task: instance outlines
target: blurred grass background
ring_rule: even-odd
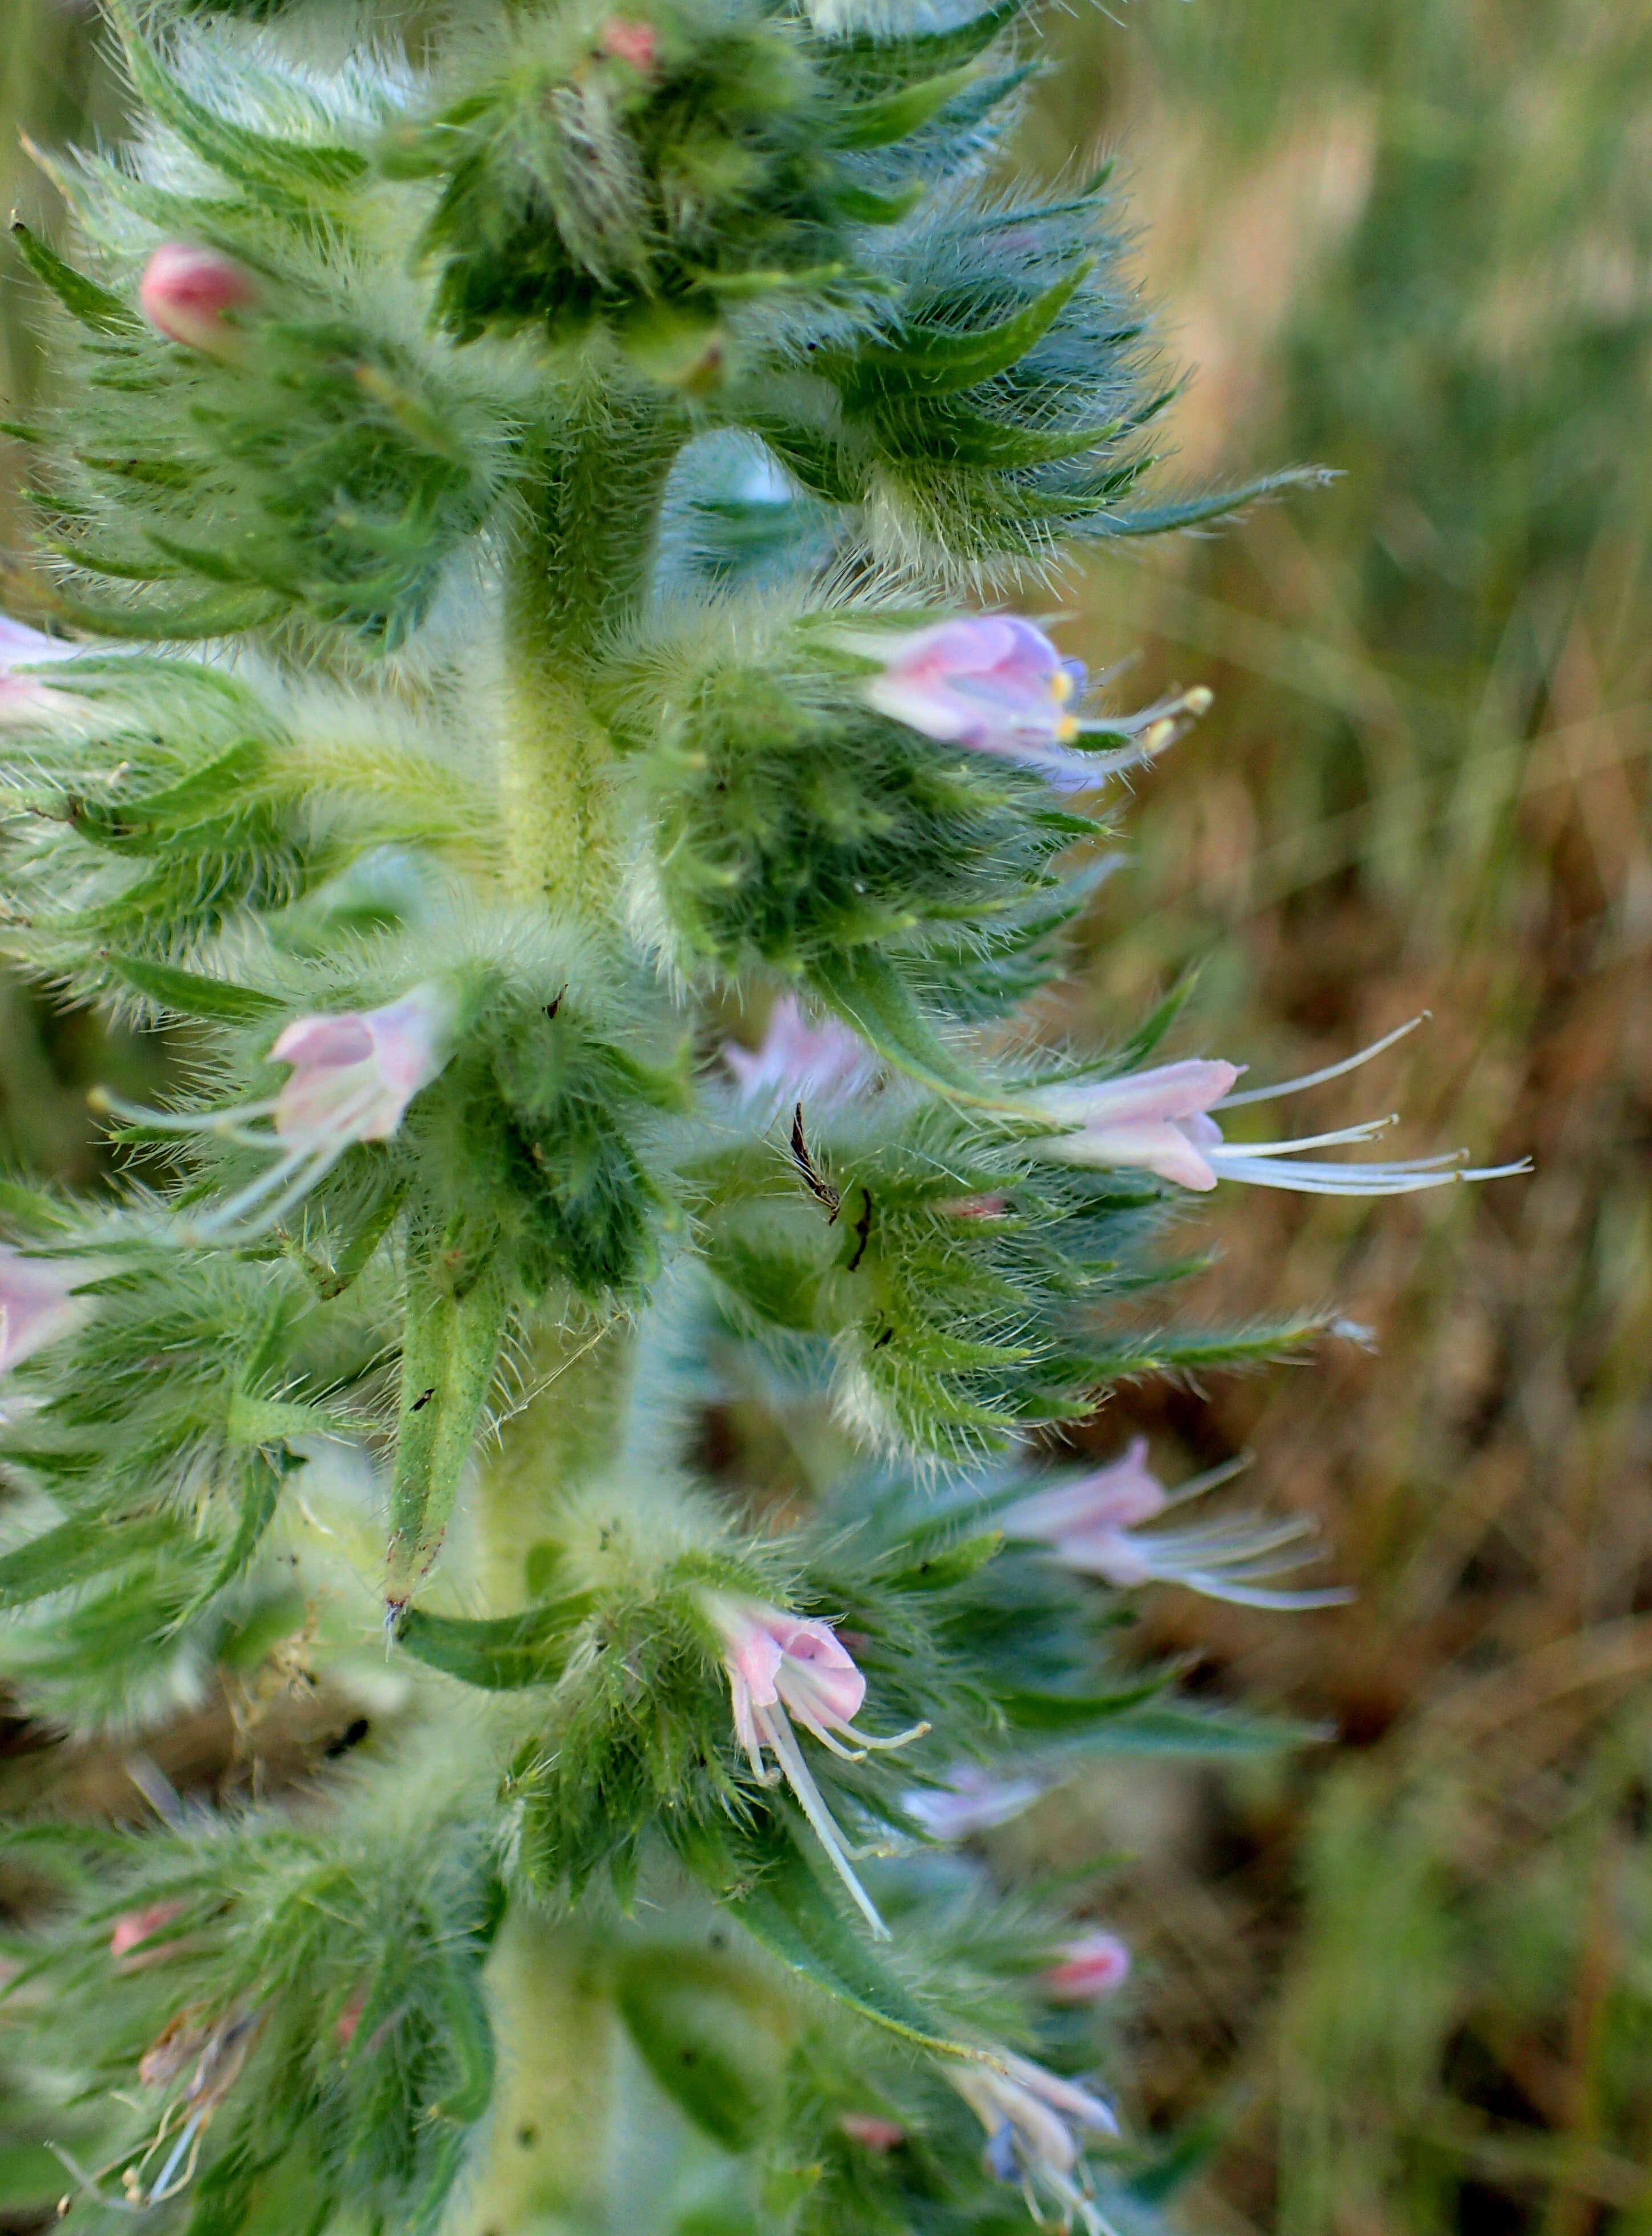
[[[1225,1253],[1207,1289],[1236,1312],[1335,1299],[1372,1338],[1329,1346],[1314,1367],[1198,1390],[1135,1391],[1096,1425],[1098,1451],[1142,1426],[1171,1474],[1252,1450],[1257,1500],[1318,1516],[1353,1608],[1293,1621],[1158,1595],[1148,1641],[1201,1654],[1199,1682],[1322,1720],[1333,1740],[1267,1770],[1146,1772],[1051,1803],[1001,1842],[1009,1871],[1127,1847],[1136,1860],[1108,1899],[1140,1955],[1129,2016],[1136,2117],[1170,2129],[1208,2114],[1208,2152],[1180,2217],[1214,2236],[1652,2233],[1652,10],[1621,0],[1138,0],[1120,22],[1088,10],[1046,21],[1056,60],[1027,148],[1036,163],[1116,146],[1174,354],[1199,371],[1166,423],[1190,480],[1312,458],[1339,470],[1331,490],[1259,510],[1238,529],[1095,563],[1065,589],[1075,637],[1099,666],[1141,649],[1129,694],[1206,681],[1218,708],[1131,811],[1132,868],[1105,888],[1076,1007],[1099,1030],[1195,961],[1204,965],[1183,1048],[1250,1060],[1258,1078],[1307,1071],[1427,1008],[1432,1023],[1377,1066],[1293,1106],[1314,1128],[1403,1108],[1409,1154],[1461,1140],[1485,1157],[1535,1154],[1532,1179],[1375,1204],[1226,1190],[1211,1213]],[[77,1182],[96,1170],[83,1088],[152,1059],[0,988],[0,1155]],[[50,225],[51,196],[16,146],[119,123],[94,23],[53,0],[0,0],[0,166],[8,201]],[[40,378],[10,260],[0,270],[0,393],[21,417]],[[24,543],[16,454],[0,463],[0,542]]]

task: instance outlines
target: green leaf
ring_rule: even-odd
[[[366,158],[355,149],[276,138],[222,119],[183,91],[145,40],[127,0],[110,0],[109,10],[124,49],[135,89],[142,100],[199,156],[239,184],[260,187],[303,202],[353,187],[368,172]]]
[[[868,946],[862,946],[820,956],[811,962],[806,974],[813,991],[892,1066],[951,1099],[975,1105],[996,1106],[1002,1099],[981,1082],[942,1042],[892,963]]]
[[[908,1989],[884,1966],[823,1888],[800,1852],[777,1827],[760,1865],[751,1883],[737,1892],[725,1891],[724,1898],[733,1915],[773,1956],[840,2003],[908,2042],[937,2054],[971,2057],[975,2052],[938,2031]]]
[[[1011,1689],[995,1695],[1010,1725],[1017,1729],[1069,1733],[1087,1731],[1134,1713],[1142,1703],[1162,1694],[1170,1677],[1155,1674],[1135,1684],[1104,1693],[1077,1694],[1033,1689]]]
[[[394,1634],[398,1643],[414,1658],[465,1683],[485,1690],[513,1690],[554,1682],[561,1674],[574,1632],[591,1609],[592,1595],[582,1592],[500,1619],[472,1620],[441,1616],[409,1608],[398,1617]]]
[[[971,388],[1008,370],[1027,354],[1050,328],[1094,268],[1088,258],[1030,303],[1005,320],[987,328],[958,330],[913,323],[887,345],[865,348],[832,370],[852,407],[881,397],[936,396]]]
[[[449,1288],[428,1252],[409,1269],[409,1299],[404,1337],[400,1412],[392,1494],[385,1590],[388,1606],[400,1610],[437,1558],[495,1371],[508,1317],[506,1292],[496,1270],[485,1267],[460,1294]]]
[[[19,218],[12,218],[11,233],[26,264],[77,321],[89,330],[105,335],[122,335],[142,331],[142,322],[119,298],[85,277],[63,260]]]
[[[47,1595],[88,1581],[122,1565],[135,1556],[177,1542],[181,1525],[168,1516],[152,1516],[125,1522],[101,1513],[74,1516],[0,1557],[0,1608],[18,1608]]]
[[[1083,1752],[1089,1754],[1208,1758],[1247,1757],[1325,1743],[1334,1735],[1329,1728],[1287,1718],[1264,1716],[1223,1709],[1207,1709],[1174,1702],[1136,1710],[1111,1719],[1083,1739]]]
[[[112,972],[127,986],[162,1009],[184,1016],[206,1018],[238,1025],[250,1025],[281,1013],[286,1006],[279,997],[167,964],[112,954],[104,958]]]
[[[773,1986],[746,1966],[696,1948],[649,1948],[626,1954],[620,1966],[615,1999],[638,2049],[657,2081],[694,2121],[728,2151],[753,2149],[776,2121],[795,2020]]]

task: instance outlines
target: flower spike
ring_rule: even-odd
[[[778,1774],[765,1768],[764,1749],[772,1751],[787,1783],[839,1875],[878,1937],[887,1938],[886,1928],[851,1865],[852,1851],[834,1821],[802,1755],[790,1718],[794,1718],[823,1746],[843,1759],[859,1759],[867,1751],[900,1748],[926,1733],[924,1723],[893,1737],[874,1738],[855,1729],[853,1720],[865,1697],[865,1680],[829,1622],[792,1615],[757,1601],[707,1593],[704,1608],[722,1644],[736,1735],[760,1783],[771,1784]]]

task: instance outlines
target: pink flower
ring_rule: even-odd
[[[150,323],[164,336],[187,348],[224,360],[244,355],[246,339],[232,321],[234,313],[251,308],[257,297],[251,276],[234,260],[214,250],[174,242],[157,247],[149,259],[139,286],[139,305]]]
[[[62,698],[45,680],[32,674],[16,672],[71,659],[82,650],[81,646],[43,634],[0,614],[0,727],[49,712]]]
[[[1221,1129],[1207,1114],[1229,1094],[1241,1075],[1238,1068],[1227,1062],[1194,1059],[1096,1082],[1044,1088],[1029,1099],[1035,1114],[1079,1129],[1043,1144],[1043,1154],[1058,1161],[1111,1168],[1142,1168],[1185,1188],[1204,1191],[1217,1185],[1209,1152],[1221,1143]]]
[[[1083,2003],[1104,1998],[1116,1991],[1129,1976],[1132,1961],[1129,1948],[1117,1936],[1098,1930],[1063,1944],[1060,1961],[1040,1974],[1040,1984],[1047,1998],[1061,2003]]]
[[[0,1374],[7,1371],[72,1330],[85,1316],[88,1306],[73,1293],[76,1284],[89,1278],[85,1266],[73,1268],[60,1261],[28,1256],[10,1246],[0,1245]]]
[[[736,1735],[759,1781],[768,1784],[775,1775],[765,1767],[764,1749],[770,1750],[833,1864],[875,1933],[886,1938],[886,1930],[850,1864],[851,1851],[832,1817],[803,1757],[790,1719],[793,1718],[820,1744],[844,1759],[860,1759],[868,1750],[903,1746],[928,1730],[925,1724],[892,1738],[874,1739],[854,1729],[853,1720],[865,1700],[865,1680],[829,1622],[792,1615],[757,1601],[708,1592],[704,1607],[721,1644]]]
[[[906,2129],[898,2123],[873,2114],[846,2112],[839,2115],[838,2127],[851,2141],[879,2154],[885,2154],[901,2147],[906,2140]]]
[[[773,1004],[759,1048],[750,1051],[734,1042],[725,1042],[721,1054],[736,1082],[736,1097],[742,1105],[761,1110],[767,1117],[806,1097],[826,1102],[844,1102],[863,1091],[878,1074],[878,1057],[850,1029],[830,1016],[817,1023],[806,1019],[796,996],[787,995]]]
[[[110,1956],[124,1970],[132,1970],[163,1959],[170,1951],[170,1943],[143,1952],[142,1945],[182,1914],[185,1905],[178,1901],[162,1901],[124,1914],[116,1920],[109,1944]]]
[[[1317,1590],[1279,1589],[1271,1580],[1300,1568],[1311,1556],[1300,1548],[1315,1532],[1311,1520],[1299,1516],[1276,1522],[1244,1515],[1181,1530],[1148,1532],[1139,1526],[1230,1476],[1242,1462],[1220,1468],[1181,1488],[1173,1499],[1146,1464],[1147,1439],[1137,1437],[1118,1460],[1072,1483],[1030,1495],[1008,1507],[1000,1516],[1006,1536],[1048,1547],[1063,1567],[1125,1590],[1156,1582],[1177,1583],[1210,1597],[1241,1604],[1290,1611],[1344,1603],[1352,1595],[1340,1587]]]
[[[451,1055],[459,1005],[451,987],[425,983],[392,1003],[367,1011],[299,1016],[285,1028],[271,1049],[271,1060],[292,1065],[292,1075],[273,1097],[227,1109],[173,1117],[102,1099],[116,1115],[158,1132],[201,1133],[274,1154],[264,1173],[224,1200],[188,1231],[188,1240],[247,1238],[266,1231],[323,1179],[351,1147],[394,1134],[411,1099],[440,1074]]]
[[[1168,1494],[1147,1464],[1147,1438],[1137,1436],[1119,1459],[1071,1483],[1029,1495],[1005,1509],[1001,1521],[1008,1536],[1050,1546],[1065,1566],[1088,1573],[1101,1573],[1117,1582],[1148,1581],[1148,1572],[1135,1573],[1142,1565],[1128,1531],[1135,1525],[1158,1517],[1168,1503]]]
[[[1089,2133],[1116,2137],[1119,2125],[1109,2105],[1091,2092],[1010,2052],[998,2052],[991,2064],[947,2068],[947,2078],[982,2121],[989,2137],[984,2157],[988,2171],[998,2180],[1022,2184],[1030,2194],[1052,2196],[1062,2209],[1064,2227],[1076,2216],[1091,2236],[1103,2236],[1107,2227],[1085,2193],[1089,2180],[1083,2164],[1083,2137]]]
[[[863,685],[863,696],[875,710],[936,740],[1035,766],[1050,776],[1079,785],[1093,784],[1099,772],[1081,756],[1065,751],[1083,727],[1072,709],[1086,687],[1083,664],[1064,660],[1037,627],[1017,615],[964,616],[890,638],[856,636],[847,646],[884,660],[883,671]]]
[[[367,1012],[301,1016],[286,1027],[271,1049],[272,1060],[291,1063],[293,1072],[274,1101],[273,1123],[277,1134],[295,1141],[353,1142],[386,1140],[397,1131],[409,1102],[441,1072],[450,1051],[454,1003],[443,989],[427,983],[391,1004]]]
[[[1418,1159],[1352,1164],[1306,1156],[1302,1153],[1368,1141],[1396,1121],[1387,1116],[1313,1135],[1255,1143],[1228,1143],[1213,1114],[1317,1086],[1351,1071],[1383,1052],[1423,1022],[1418,1017],[1349,1058],[1277,1086],[1233,1093],[1241,1069],[1223,1061],[1187,1060],[1109,1079],[1034,1089],[1023,1101],[1029,1114],[1070,1129],[1039,1143],[1040,1154],[1059,1161],[1107,1168],[1142,1169],[1189,1190],[1208,1191],[1224,1179],[1296,1192],[1357,1196],[1409,1194],[1452,1183],[1507,1177],[1530,1170],[1529,1159],[1495,1167],[1464,1169],[1464,1151]]]
[[[651,25],[613,16],[604,23],[598,34],[598,43],[603,51],[645,74],[653,70],[657,56],[657,35]]]

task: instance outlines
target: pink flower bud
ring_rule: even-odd
[[[1040,1986],[1050,2001],[1066,2003],[1081,2003],[1100,2000],[1116,1992],[1129,1974],[1132,1960],[1129,1947],[1115,1935],[1099,1930],[1063,1944],[1060,1961],[1040,1974]]]
[[[73,1268],[58,1260],[29,1257],[9,1246],[0,1245],[0,1373],[7,1371],[76,1327],[88,1309],[73,1293],[75,1284],[89,1277],[86,1266]]]
[[[906,2141],[906,2130],[898,2123],[873,2114],[846,2112],[839,2115],[838,2124],[840,2130],[850,2141],[878,2154],[885,2154],[901,2147]]]
[[[135,1955],[150,1938],[181,1915],[185,1905],[176,1901],[163,1901],[124,1914],[116,1920],[109,1944],[110,1956],[127,1971],[164,1959],[170,1951],[170,1944]]]
[[[611,16],[600,29],[597,42],[604,52],[645,74],[651,72],[657,58],[657,35],[650,24]]]
[[[168,243],[153,252],[139,287],[139,301],[145,316],[160,332],[184,347],[225,360],[242,355],[245,339],[232,322],[233,314],[251,308],[257,298],[253,280],[244,268],[217,251],[181,243]]]

